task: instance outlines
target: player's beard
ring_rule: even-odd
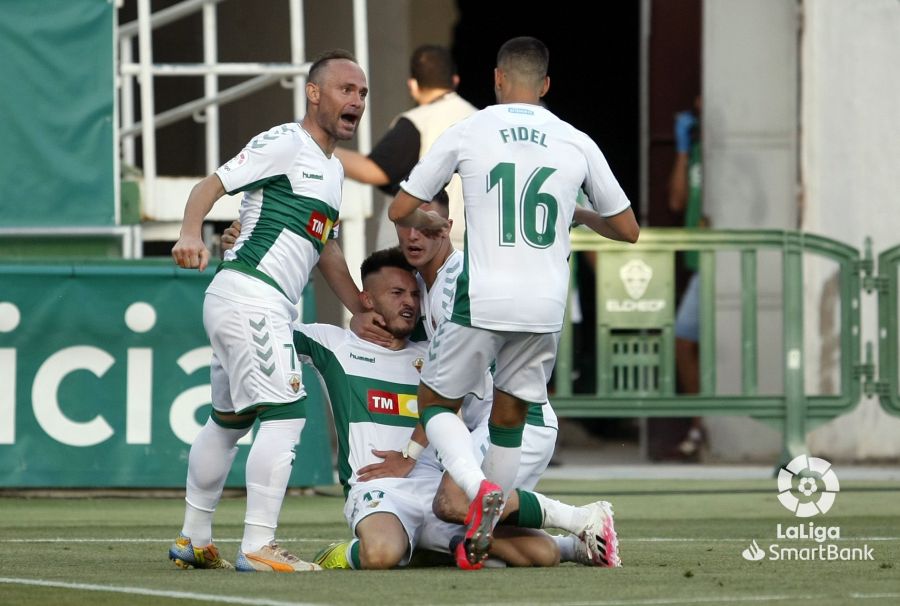
[[[399,315],[387,321],[386,329],[394,338],[402,340],[407,338],[411,335],[415,328],[415,322],[409,323]]]

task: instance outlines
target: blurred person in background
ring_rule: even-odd
[[[343,164],[346,176],[354,180],[376,186],[384,193],[392,196],[396,194],[402,181],[439,136],[446,128],[477,111],[475,107],[456,93],[459,77],[450,51],[443,47],[429,44],[417,47],[410,58],[410,76],[407,82],[409,93],[418,106],[397,116],[390,127],[367,156],[345,148],[336,148],[336,154]],[[453,244],[459,249],[463,248],[464,219],[461,187],[459,177],[454,176],[447,187],[451,217],[458,227],[452,234]],[[387,204],[377,213],[378,227],[374,249],[396,246],[397,242],[394,226],[387,218]]]
[[[676,154],[669,181],[669,209],[683,215],[683,225],[687,228],[708,227],[708,221],[703,214],[702,175],[702,155],[700,129],[701,99],[699,95],[695,98],[694,109],[676,113],[674,124]],[[700,390],[699,333],[700,320],[699,252],[686,250],[681,257],[683,265],[689,274],[687,285],[680,299],[676,313],[675,330],[676,366],[680,393],[697,394]],[[689,461],[697,461],[707,442],[707,433],[701,417],[693,417],[686,434],[678,444],[674,456]]]

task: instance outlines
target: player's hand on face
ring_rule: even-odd
[[[225,229],[220,239],[223,252],[231,249],[235,245],[236,241],[240,235],[241,228],[241,224],[239,220],[235,220],[229,227]]]
[[[207,266],[211,255],[200,237],[192,236],[182,236],[176,243],[172,250],[172,256],[176,264],[180,267],[188,269],[192,268],[196,268],[203,272]]]
[[[446,236],[449,231],[450,225],[449,221],[441,216],[435,211],[424,211],[422,214],[422,220],[417,228],[418,231],[427,237],[432,238],[436,238]]]
[[[362,339],[369,341],[384,347],[388,347],[392,344],[393,340],[392,334],[385,329],[385,322],[382,316],[374,311],[370,310],[362,313],[354,314],[351,319],[350,324],[350,328],[352,332]]]
[[[359,481],[370,481],[376,479],[387,477],[406,477],[415,465],[416,460],[412,458],[404,458],[401,452],[395,451],[383,451],[372,448],[372,452],[375,456],[385,459],[381,462],[372,464],[362,467],[358,471],[358,477]]]

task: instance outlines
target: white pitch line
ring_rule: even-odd
[[[179,599],[186,599],[209,602],[246,605],[247,606],[316,606],[312,603],[298,602],[290,602],[262,599],[199,593],[157,590],[136,587],[118,586],[108,586],[92,584],[60,582],[37,579],[13,578],[0,577],[0,583],[7,584],[69,589],[87,591],[105,592]]]
[[[833,599],[837,597],[843,597],[850,600],[875,599],[889,599],[900,598],[900,593],[863,594],[859,593],[850,593],[843,596],[827,595],[775,595],[741,596],[697,597],[681,598],[658,598],[627,600],[618,600],[579,602],[562,602],[556,606],[665,606],[681,604],[714,603],[730,603],[795,600],[800,601],[820,600]],[[517,602],[518,606],[524,606],[529,603]]]
[[[318,606],[314,603],[302,602],[291,602],[188,592],[167,591],[133,587],[106,586],[93,584],[58,582],[38,579],[10,578],[0,577],[0,584],[22,585],[127,594],[232,604],[238,604],[248,606]],[[832,599],[840,596],[828,595],[761,595],[757,596],[731,596],[618,600],[561,603],[557,606],[667,606],[681,604],[712,603],[730,603],[795,600],[817,600]],[[852,600],[877,599],[900,599],[900,593],[863,594],[854,592],[843,596]],[[519,602],[511,603],[520,606],[527,603]]]

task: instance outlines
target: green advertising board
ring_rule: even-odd
[[[214,269],[202,273],[177,269],[169,260],[45,264],[29,263],[0,265],[0,487],[183,487],[190,443],[210,414],[209,364],[212,352],[202,324],[202,300]],[[305,368],[304,383],[308,392],[308,420],[298,450],[291,486],[332,484],[330,432],[317,377]],[[242,486],[252,432],[241,443],[227,485]]]

